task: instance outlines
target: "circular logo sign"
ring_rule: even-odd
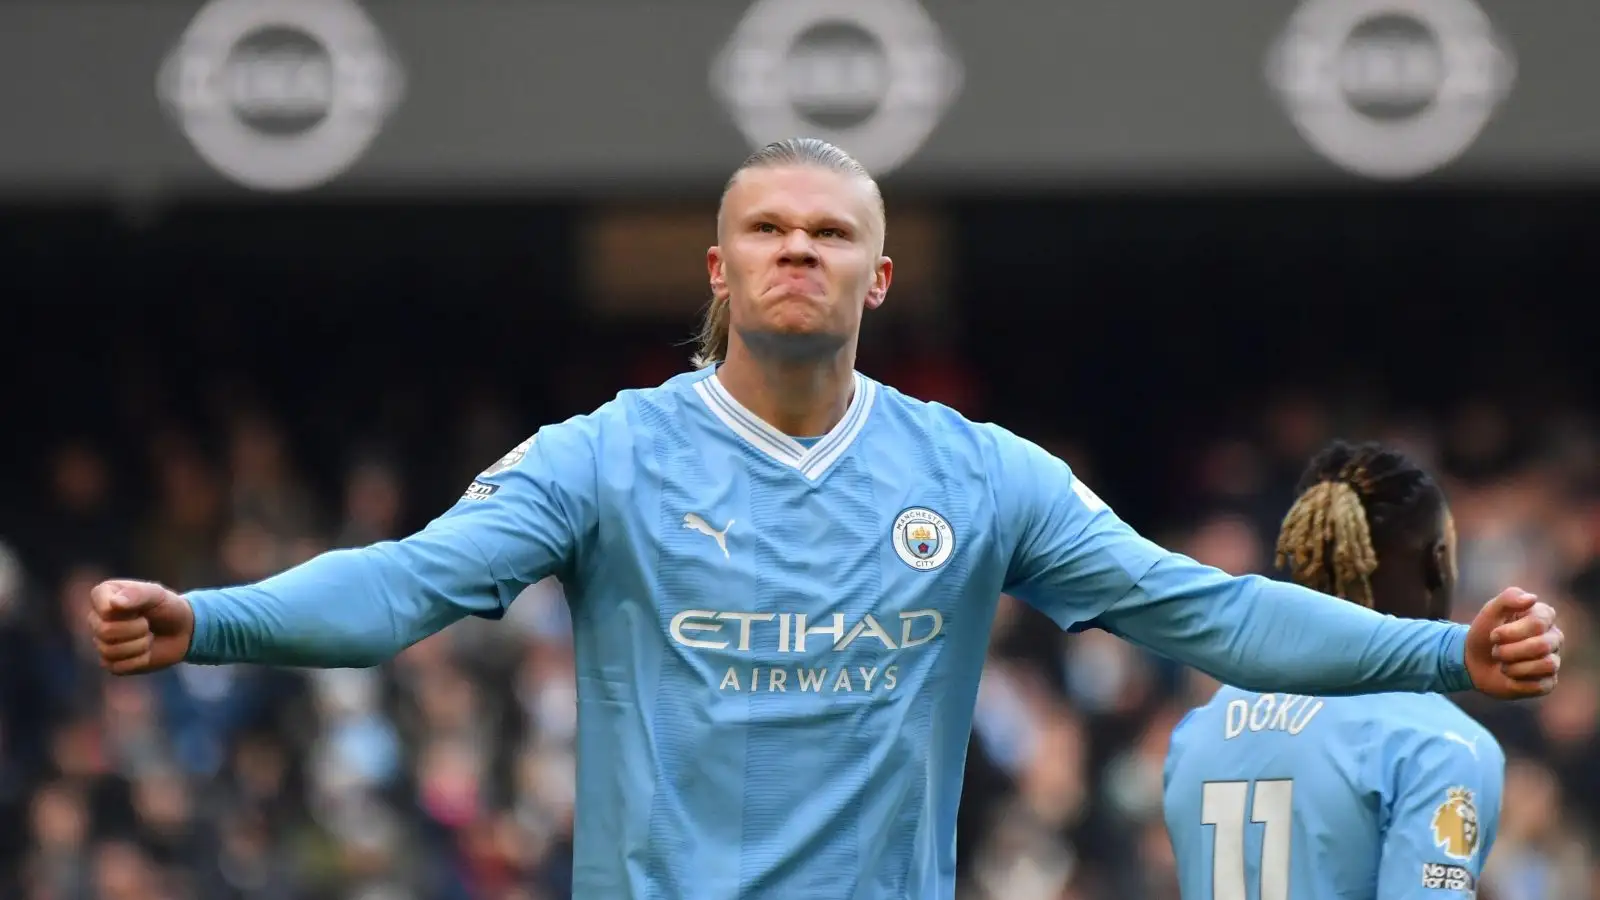
[[[912,568],[924,571],[935,569],[947,562],[955,548],[954,533],[948,522],[936,512],[925,508],[913,507],[902,512],[895,521],[892,531],[892,542],[897,555]]]
[[[530,436],[508,452],[477,477],[481,479],[494,477],[514,467],[523,460],[534,441],[534,436]]]
[[[752,147],[788,137],[814,136],[841,146],[877,174],[884,174],[906,161],[923,145],[958,92],[963,78],[960,64],[945,45],[934,22],[915,0],[813,0],[756,0],[713,65],[712,84]]]
[[[316,187],[342,174],[364,154],[400,98],[403,76],[376,27],[354,0],[215,0],[202,8],[163,65],[157,80],[160,97],[195,150],[214,168],[238,184],[258,190],[291,191]]]
[[[1296,13],[1269,56],[1268,75],[1301,135],[1329,160],[1357,174],[1382,179],[1405,179],[1432,172],[1455,160],[1474,143],[1510,89],[1516,73],[1512,54],[1474,0],[1308,0]]]

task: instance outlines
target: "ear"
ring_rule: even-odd
[[[881,256],[878,261],[873,282],[866,295],[865,303],[866,309],[876,309],[885,302],[887,293],[892,281],[893,265],[892,259],[886,256]]]
[[[707,264],[710,286],[713,296],[719,299],[727,296],[727,286],[726,282],[724,260],[719,247],[714,245],[707,249]]]
[[[1449,570],[1451,565],[1451,552],[1447,541],[1442,539],[1434,542],[1429,548],[1424,560],[1424,583],[1430,592],[1439,591],[1446,583],[1446,574]]]

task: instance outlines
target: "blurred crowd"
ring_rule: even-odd
[[[214,419],[40,444],[29,508],[0,523],[0,898],[44,900],[547,900],[569,897],[575,712],[569,624],[559,583],[532,585],[500,623],[466,620],[375,670],[317,672],[182,666],[150,678],[108,679],[98,670],[82,624],[88,587],[111,574],[155,578],[179,589],[256,580],[327,549],[400,536],[448,506],[468,479],[537,425],[489,402],[463,404],[429,424],[438,439],[427,463],[382,442],[296,439],[296,412],[237,403]],[[1600,899],[1600,863],[1592,855],[1600,688],[1590,624],[1600,598],[1600,447],[1594,427],[1577,416],[1547,416],[1530,432],[1493,404],[1468,405],[1439,420],[1340,417],[1318,402],[1288,401],[1263,409],[1245,427],[1185,450],[1168,510],[1133,524],[1165,545],[1234,573],[1272,572],[1275,532],[1303,462],[1330,436],[1381,438],[1401,445],[1445,477],[1461,540],[1462,614],[1514,583],[1558,605],[1569,641],[1561,688],[1544,702],[1468,707],[1497,734],[1510,756],[1500,834],[1486,881],[1497,900]],[[1097,631],[1067,638],[1019,603],[1003,597],[976,714],[959,835],[966,896],[972,900],[1165,900],[1176,897],[1160,808],[1161,769],[1171,726],[1216,684]],[[1062,454],[1114,504],[1118,486],[1095,481],[1097,447],[1065,420],[1033,438]],[[969,388],[948,365],[882,375],[908,389],[964,401]],[[337,461],[336,477],[308,478],[309,457]]]

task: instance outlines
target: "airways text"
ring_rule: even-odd
[[[886,667],[842,666],[835,669],[825,668],[729,667],[719,686],[721,691],[752,693],[785,693],[789,692],[834,694],[884,692],[894,691],[898,683],[898,666],[891,665]]]

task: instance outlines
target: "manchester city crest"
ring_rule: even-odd
[[[938,568],[948,561],[954,549],[954,535],[951,526],[941,515],[927,508],[914,507],[906,510],[897,517],[893,526],[891,538],[896,553],[906,564],[917,570],[926,571]]]

